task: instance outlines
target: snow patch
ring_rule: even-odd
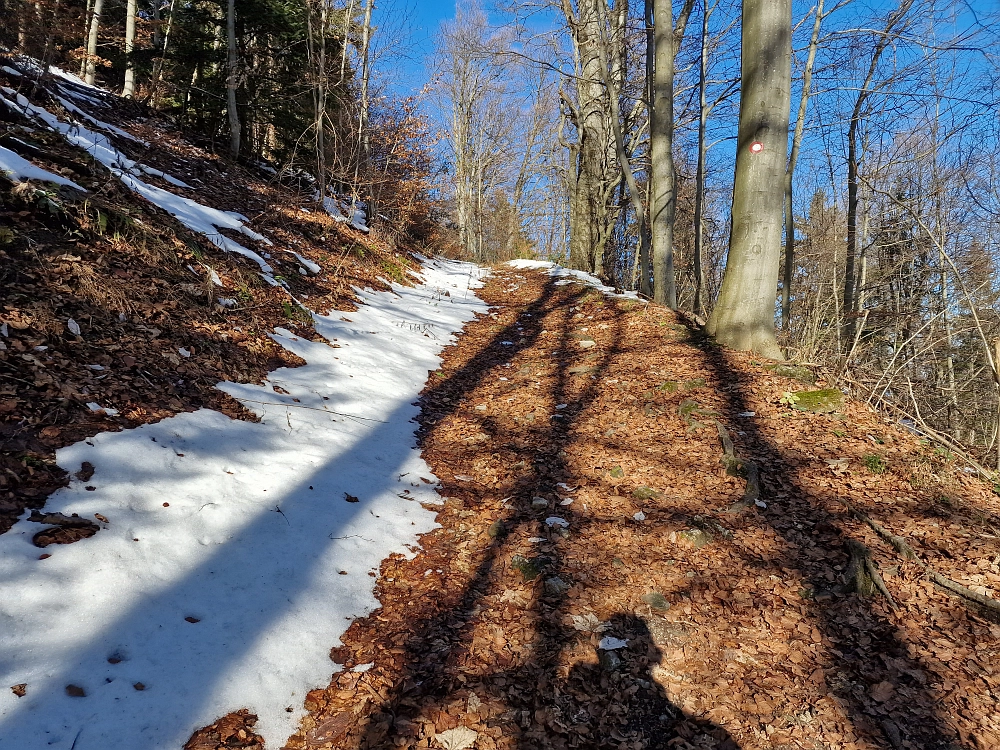
[[[561,279],[555,283],[559,285],[569,284],[578,281],[593,287],[610,296],[629,299],[639,300],[639,295],[635,291],[618,292],[613,288],[603,284],[598,278],[585,272],[566,268],[550,261],[545,261],[521,259],[516,259],[508,262],[509,266],[521,270],[546,270],[551,277]]]
[[[15,181],[30,180],[53,183],[70,187],[83,192],[87,191],[73,181],[38,167],[14,152],[0,146],[0,171]]]
[[[6,87],[1,87],[3,92],[15,98],[16,104],[0,95],[0,101],[19,110],[64,136],[68,142],[85,150],[114,174],[131,190],[172,215],[191,230],[200,233],[222,250],[242,255],[258,263],[269,284],[278,285],[269,275],[273,272],[272,267],[257,253],[220,233],[223,228],[239,232],[250,238],[268,244],[272,242],[244,225],[249,220],[241,214],[215,209],[149,184],[138,178],[139,172],[161,177],[170,183],[183,187],[188,186],[158,170],[140,164],[126,157],[116,149],[107,136],[90,130],[82,125],[65,123],[44,109],[31,104],[26,98]]]
[[[327,685],[330,673],[328,653],[353,619],[378,607],[369,573],[393,552],[410,555],[421,534],[436,527],[433,513],[421,504],[441,500],[423,478],[434,478],[415,446],[413,402],[453,334],[487,307],[466,291],[479,285],[466,264],[433,260],[424,267],[427,285],[384,293],[362,292],[363,304],[346,323],[338,313],[316,317],[316,330],[340,348],[275,330],[274,340],[309,363],[301,368],[276,370],[264,385],[223,383],[218,386],[260,417],[260,423],[236,421],[207,408],[122,432],[103,433],[58,451],[57,462],[72,474],[88,461],[95,469],[86,483],[76,480],[49,498],[46,511],[109,519],[92,539],[46,549],[52,556],[42,561],[31,540],[39,525],[22,520],[0,539],[0,685],[28,684],[25,698],[0,690],[0,748],[177,750],[195,729],[244,706],[260,717],[257,728],[271,747],[279,747],[299,727],[306,691]],[[433,338],[397,324],[399,319],[418,321],[446,334]],[[70,684],[84,688],[86,698],[69,697],[64,690]],[[345,492],[362,500],[345,503]]]

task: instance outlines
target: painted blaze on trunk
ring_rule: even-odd
[[[730,244],[724,278],[718,301],[709,320],[708,331],[722,344],[737,350],[752,350],[769,357],[781,358],[774,331],[775,306],[782,237],[784,174],[786,165],[790,99],[791,21],[791,0],[743,0],[742,27],[741,94]]]

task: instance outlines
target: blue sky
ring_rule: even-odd
[[[390,86],[401,94],[406,95],[421,87],[429,78],[424,59],[432,49],[433,41],[442,20],[453,18],[455,14],[455,0],[385,0],[377,2],[373,14],[373,21],[380,29],[391,34],[398,31],[400,43],[390,57],[386,59],[382,72],[389,80]]]

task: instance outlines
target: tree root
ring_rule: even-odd
[[[892,534],[862,511],[853,508],[848,504],[849,508],[854,516],[873,529],[877,535],[891,546],[905,559],[914,562],[923,568],[928,579],[951,595],[960,599],[977,614],[993,622],[1000,623],[1000,602],[977,592],[941,574],[932,568],[918,556],[914,549],[901,537]]]
[[[849,586],[860,595],[864,597],[869,597],[877,593],[885,597],[891,608],[896,609],[896,604],[885,584],[878,569],[877,564],[872,558],[870,550],[862,543],[852,539],[847,539],[846,545],[850,555],[850,561],[845,577]]]
[[[727,512],[734,513],[742,512],[756,506],[764,507],[760,499],[761,495],[761,487],[759,469],[756,463],[739,457],[736,453],[734,444],[730,435],[722,423],[715,419],[715,421],[723,451],[721,462],[731,476],[738,476],[746,479],[746,487],[743,498],[727,508]]]

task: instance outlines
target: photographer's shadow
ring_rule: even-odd
[[[553,711],[557,718],[556,724],[568,730],[552,743],[555,747],[580,748],[629,748],[684,750],[739,750],[739,746],[724,728],[688,715],[669,700],[651,672],[663,657],[646,622],[635,614],[618,614],[611,618],[601,636],[627,641],[627,646],[610,650],[598,649],[599,664],[580,663],[573,667],[564,682],[558,686]]]

